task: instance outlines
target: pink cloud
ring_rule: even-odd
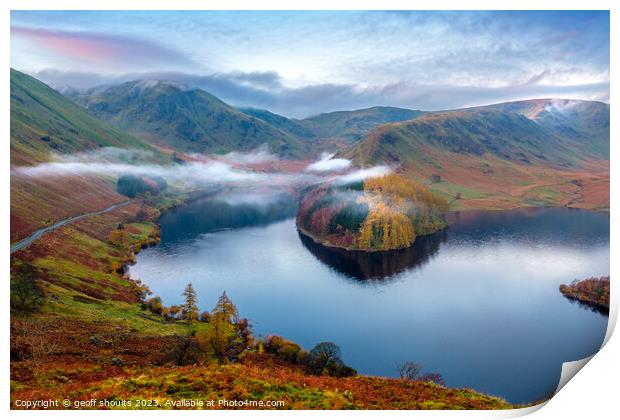
[[[42,48],[69,59],[101,65],[118,63],[120,61],[127,60],[131,63],[140,65],[164,63],[168,64],[175,63],[181,65],[191,64],[191,60],[181,53],[150,41],[124,36],[115,36],[98,33],[86,32],[77,32],[55,31],[36,28],[18,27],[11,27],[11,35],[27,40]]]

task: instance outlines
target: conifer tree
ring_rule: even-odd
[[[199,314],[199,310],[197,304],[197,300],[196,293],[191,283],[188,283],[182,295],[186,298],[182,308],[184,317],[188,320],[189,326],[189,333],[191,336],[192,330],[192,324],[194,320],[198,319]]]

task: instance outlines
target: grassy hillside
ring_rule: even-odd
[[[95,89],[72,98],[99,117],[122,129],[127,130],[149,141],[169,146],[175,149],[188,152],[211,153],[220,153],[252,150],[266,143],[272,152],[291,157],[300,157],[303,153],[302,144],[297,138],[261,120],[239,111],[201,89],[183,89],[175,85],[163,82],[143,80],[130,82],[114,86]]]
[[[50,153],[66,154],[90,150],[100,147],[116,147],[146,150],[153,150],[150,146],[136,138],[121,131],[98,119],[45,84],[21,72],[11,69],[10,86],[10,123],[11,165],[26,165],[48,160]]]
[[[587,157],[597,157],[598,151],[590,149],[587,144],[580,144],[558,136],[542,128],[540,124],[521,114],[484,109],[468,110],[426,114],[412,121],[387,125],[375,131],[362,143],[353,149],[371,164],[383,161],[399,163],[407,161],[414,162],[420,158],[422,148],[428,146],[443,151],[476,156],[492,156],[511,161],[529,164],[543,164],[564,167],[576,166]]]
[[[509,208],[524,205],[565,205],[588,208],[607,209],[609,205],[609,136],[604,134],[610,122],[605,117],[605,106],[592,105],[601,112],[581,114],[579,127],[594,126],[591,141],[585,138],[587,130],[582,128],[581,134],[566,135],[559,127],[535,118],[545,119],[542,113],[532,114],[535,101],[530,102],[425,114],[411,121],[384,125],[374,130],[363,140],[345,150],[342,155],[363,166],[388,163],[403,173],[427,185],[430,189],[443,195],[450,200],[453,208]]]
[[[610,115],[609,104],[593,101],[554,99],[537,99],[531,100],[504,103],[487,106],[482,108],[521,114],[538,123],[547,133],[562,139],[566,142],[575,142],[577,148],[585,152],[587,156],[593,156],[609,159]]]
[[[171,159],[146,143],[98,119],[82,108],[41,82],[21,72],[11,69],[10,130],[10,153],[12,166],[28,166],[50,160],[53,154],[63,155],[81,152],[90,152],[102,147],[115,147],[149,152],[152,160],[162,162]],[[31,177],[11,172],[11,242],[19,240],[41,227],[49,225],[58,220],[79,214],[102,209],[127,199],[115,191],[115,178],[108,176],[86,176],[78,173],[64,176]]]

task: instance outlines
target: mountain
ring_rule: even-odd
[[[98,119],[53,89],[38,80],[11,68],[10,73],[10,139],[12,164],[23,165],[48,160],[51,152],[65,154],[89,150],[99,147],[116,147],[149,150],[153,148],[137,138],[122,132],[109,124]]]
[[[12,168],[33,165],[51,160],[54,154],[63,155],[92,151],[97,148],[108,147],[146,151],[149,160],[161,162],[170,161],[170,158],[139,139],[123,132],[94,116],[45,84],[21,72],[11,69],[10,76],[10,156]],[[38,176],[27,176],[11,170],[10,199],[11,241],[22,239],[35,230],[69,217],[103,209],[127,199],[116,192],[116,180],[114,176],[98,175],[86,175],[77,172],[67,176],[54,175]]]
[[[543,99],[508,103],[458,110],[426,113],[410,121],[386,124],[375,129],[364,139],[352,145],[340,154],[362,166],[386,163],[420,181],[426,182],[431,190],[443,193],[455,206],[505,208],[520,205],[567,205],[592,208],[607,208],[609,201],[609,105],[597,102]],[[462,203],[454,200],[468,199]]]
[[[248,115],[261,120],[271,125],[292,136],[294,136],[300,139],[308,140],[316,138],[316,134],[311,130],[303,126],[301,122],[297,120],[287,118],[278,114],[273,113],[267,110],[252,108],[239,108],[240,111]]]
[[[301,120],[294,120],[300,125],[313,133],[317,138],[324,139],[333,139],[342,140],[347,143],[355,142],[362,139],[375,128],[383,124],[402,121],[411,120],[423,114],[423,111],[391,107],[374,107],[370,108],[351,111],[341,111],[322,114]]]
[[[609,104],[595,101],[556,99],[539,99],[504,103],[483,107],[488,109],[521,114],[538,123],[548,133],[562,139],[582,143],[581,147],[589,154],[593,153],[597,155],[609,158],[610,116]]]
[[[247,108],[236,109],[201,89],[188,89],[169,82],[154,80],[139,80],[116,85],[99,87],[83,92],[66,90],[67,96],[90,111],[96,116],[116,126],[151,142],[167,146],[184,152],[219,153],[254,149],[264,144],[273,152],[286,157],[301,158],[327,148],[338,148],[364,138],[370,131],[382,124],[413,119],[422,114],[421,111],[390,107],[376,107],[365,109],[327,113],[305,119],[290,119],[263,109]]]
[[[575,166],[587,159],[609,159],[609,105],[598,102],[545,99],[515,102],[451,111],[427,113],[411,121],[384,125],[370,133],[365,140],[352,147],[348,154],[355,157],[363,163],[375,163],[383,161],[399,163],[415,162],[426,146],[446,151],[468,154],[476,156],[491,155],[504,159],[528,164],[534,162],[565,167]]]
[[[272,152],[291,157],[300,157],[303,153],[303,144],[296,137],[271,125],[263,120],[241,112],[201,89],[186,89],[175,84],[154,80],[138,80],[118,85],[92,89],[79,95],[73,95],[72,99],[86,108],[96,116],[149,141],[187,152],[210,153],[223,153],[233,151],[248,151],[266,144]]]

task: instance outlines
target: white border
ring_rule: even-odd
[[[499,0],[494,2],[481,0],[435,0],[431,2],[397,0],[369,1],[335,0],[298,0],[294,2],[277,0],[229,0],[211,1],[181,0],[153,0],[148,2],[133,0],[92,0],[86,3],[82,0],[59,0],[55,1],[29,0],[18,1],[8,0],[1,18],[5,48],[2,57],[6,80],[1,85],[3,133],[5,151],[2,189],[4,221],[0,226],[0,234],[5,244],[6,256],[2,261],[4,274],[9,272],[10,225],[9,220],[10,209],[8,200],[10,188],[8,142],[9,118],[10,14],[10,10],[58,10],[189,10],[202,9],[225,10],[348,10],[406,10],[611,10],[611,51],[619,52],[618,33],[620,7],[611,0]],[[220,411],[204,413],[192,412],[98,412],[87,415],[97,417],[132,418],[143,416],[185,418],[199,416],[238,418],[250,416],[254,418],[290,417],[311,418],[320,417],[341,418],[353,416],[357,418],[373,418],[377,415],[398,418],[448,418],[515,417],[536,411],[531,417],[541,419],[608,418],[618,410],[616,403],[617,393],[618,358],[620,346],[617,337],[609,340],[617,319],[618,307],[618,295],[616,287],[612,287],[612,306],[605,346],[583,369],[576,379],[571,381],[540,410],[532,409],[492,412],[463,412],[445,411],[429,412],[393,411],[377,413],[370,411],[353,413],[328,411],[316,412],[299,411],[293,412],[240,412]],[[9,357],[8,346],[4,345],[1,350],[3,370],[0,405],[9,412]],[[82,418],[86,412],[33,412],[10,411],[11,416],[22,418],[44,417],[50,419],[63,417]],[[617,109],[611,106],[611,155],[615,163],[618,150],[619,130],[616,122],[620,120]],[[0,326],[5,343],[9,342],[9,310],[8,299],[9,283],[6,276],[2,286],[4,300],[4,321]],[[611,195],[611,208],[616,209],[618,205],[618,196],[615,188],[619,170],[612,164],[611,169],[612,190]],[[616,242],[618,227],[613,216],[611,222],[611,255],[620,255]],[[617,54],[611,54],[611,77],[614,81],[618,71]],[[617,262],[611,259],[611,276],[615,278]],[[611,83],[611,97],[617,97],[617,84]]]

